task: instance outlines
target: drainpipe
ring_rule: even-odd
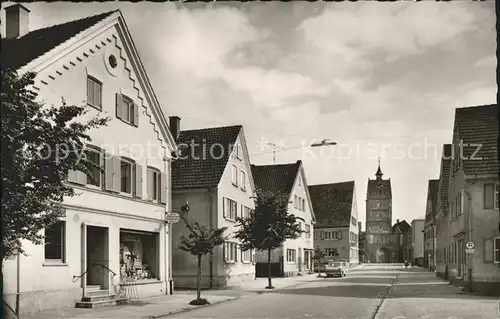
[[[464,189],[463,193],[467,195],[468,199],[467,201],[467,205],[464,205],[464,208],[467,207],[466,213],[468,218],[467,219],[468,241],[473,241],[472,234],[472,224],[473,220],[472,215],[472,209],[469,209],[469,204],[472,198],[472,197],[469,192]],[[468,293],[472,292],[472,266],[473,258],[472,254],[467,254],[467,261],[468,267],[467,271],[468,271],[466,290]],[[464,247],[461,248],[464,249]]]
[[[212,188],[208,186],[209,206],[209,228],[211,231],[214,227],[213,226],[213,203]],[[214,257],[213,256],[213,251],[209,256],[209,288],[212,289],[213,287],[213,261]]]
[[[164,172],[166,176],[167,182],[165,186],[166,188],[165,194],[167,195],[165,202],[165,210],[164,215],[165,221],[164,223],[166,232],[165,241],[166,239],[165,246],[165,250],[167,263],[166,267],[167,275],[167,285],[166,294],[173,295],[174,284],[172,274],[172,251],[173,253],[172,246],[173,248],[172,241],[172,224],[166,222],[166,217],[168,213],[168,206],[171,200],[169,193],[170,193],[169,184],[170,176],[168,168],[169,159],[166,155],[163,159],[164,163]]]

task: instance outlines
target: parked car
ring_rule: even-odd
[[[348,273],[348,269],[347,264],[345,261],[331,261],[326,264],[321,266],[320,268],[320,272],[325,274],[326,277],[335,276],[345,277]]]

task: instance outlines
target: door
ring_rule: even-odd
[[[108,246],[108,228],[87,225],[87,248],[86,258],[88,271],[87,276],[87,284],[90,285],[100,286],[102,288],[108,288],[109,284],[109,275],[110,271],[109,269]]]
[[[464,249],[463,244],[463,240],[459,240],[458,243],[458,247],[456,252],[457,258],[458,275],[459,277],[463,277],[463,271],[465,267],[464,265],[465,261],[463,257],[463,253]]]

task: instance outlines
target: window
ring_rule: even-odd
[[[122,281],[129,279],[136,281],[156,279],[160,279],[160,263],[159,252],[160,234],[157,232],[147,232],[134,230],[120,229],[119,234],[120,253],[119,257],[120,265],[120,276]]]
[[[228,198],[224,198],[224,202],[223,211],[224,218],[231,220],[236,220],[237,214],[237,203],[233,200]]]
[[[102,154],[99,150],[91,148],[86,148],[85,152],[86,160],[93,164],[94,167],[90,168],[90,172],[86,178],[87,184],[92,186],[101,187],[102,185],[102,177],[103,173],[101,169],[103,164],[102,159]]]
[[[238,143],[236,143],[235,147],[234,145],[235,156],[236,158],[241,160],[242,156],[242,152],[241,145]]]
[[[160,171],[155,168],[149,167],[147,169],[148,196],[148,200],[155,201],[159,201],[161,196],[161,175]]]
[[[87,76],[87,104],[99,110],[102,110],[102,83],[97,80],[93,77]]]
[[[500,237],[496,237],[494,238],[493,247],[493,259],[494,263],[500,263]]]
[[[246,206],[242,205],[242,211],[241,213],[243,218],[249,218],[251,215],[252,209]]]
[[[499,190],[500,186],[499,186],[500,184],[498,183],[496,184],[495,185],[495,195],[494,206],[497,210],[499,207]]]
[[[234,186],[238,186],[238,170],[237,166],[233,164],[232,167],[232,183]]]
[[[337,254],[337,249],[335,248],[326,248],[325,250],[325,254],[329,257],[335,257]]]
[[[116,116],[120,119],[129,124],[136,126],[138,126],[139,116],[139,106],[134,103],[132,99],[121,94],[116,93]]]
[[[338,240],[342,239],[342,232],[340,231],[326,231],[328,232],[324,232],[324,239],[329,240]]]
[[[65,261],[65,221],[59,221],[45,229],[45,241],[44,254],[46,260],[59,260],[64,263]]]
[[[294,195],[294,208],[298,208],[298,196],[296,195]]]
[[[357,226],[357,221],[355,217],[351,217],[351,223],[355,226]]]
[[[498,205],[498,202],[495,206],[495,196],[496,198],[498,194],[499,193],[495,194],[495,184],[491,183],[485,183],[483,187],[483,205],[484,209],[492,209],[496,206]],[[498,186],[497,189],[498,191]]]
[[[240,172],[241,176],[240,182],[240,186],[242,190],[246,191],[246,175],[245,171],[241,170]]]
[[[302,199],[302,211],[305,211],[305,199]]]
[[[301,178],[299,175],[298,180],[298,186],[301,186],[302,185]]]
[[[223,247],[224,251],[224,258],[225,262],[229,263],[233,262],[237,262],[237,256],[238,244],[234,242],[225,242]]]
[[[120,164],[120,174],[121,178],[120,187],[120,191],[123,193],[132,194],[132,185],[133,167],[133,163],[127,160],[123,159],[121,159]]]
[[[314,240],[317,240],[317,232],[314,232]]]
[[[287,249],[287,257],[286,261],[289,263],[295,263],[296,261],[296,250],[294,249]]]
[[[306,238],[310,238],[310,225],[306,224],[305,227],[305,236]]]
[[[251,249],[244,251],[240,249],[241,251],[241,261],[245,263],[250,263],[252,260],[252,251]]]

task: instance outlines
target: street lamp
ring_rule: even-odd
[[[337,145],[337,143],[333,141],[329,141],[329,139],[325,139],[318,143],[314,143],[309,146],[312,147],[317,147],[328,146],[328,145],[332,146]]]

